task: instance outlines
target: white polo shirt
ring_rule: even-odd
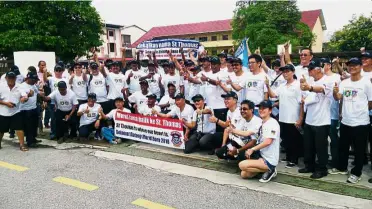
[[[106,78],[107,84],[109,87],[109,91],[106,99],[113,100],[119,97],[122,98],[123,98],[122,88],[123,89],[128,88],[127,86],[126,77],[121,73],[116,74],[114,73],[108,73]]]
[[[210,114],[206,114],[198,115],[196,109],[193,114],[192,121],[192,122],[196,122],[197,130],[197,132],[205,133],[205,134],[209,133],[213,134],[215,132],[216,128],[216,124],[214,123],[209,122]],[[208,109],[212,111],[213,114],[213,109],[210,107],[209,106],[205,106],[204,109]]]
[[[261,72],[255,75],[253,74],[247,76],[246,79],[239,83],[239,86],[245,89],[245,99],[252,101],[255,105],[257,105],[264,100],[265,93],[268,91],[265,82],[267,75],[265,72]]]
[[[99,115],[99,110],[101,107],[101,105],[96,103],[95,103],[93,107],[88,106],[88,103],[86,103],[81,105],[80,104],[78,112],[82,112],[84,113],[80,118],[80,127],[84,125],[88,125],[94,123],[99,118],[97,118]],[[89,113],[85,113],[85,112],[88,107]]]
[[[15,85],[11,90],[5,81],[5,83],[0,83],[0,100],[8,102],[14,103],[16,107],[10,108],[4,105],[0,105],[0,114],[1,116],[5,116],[7,117],[12,116],[19,112],[20,112],[20,98],[24,96],[27,96],[27,93],[23,91],[19,84],[17,82]]]
[[[37,96],[39,92],[38,87],[37,89],[36,85],[30,85],[25,82],[21,84],[20,83],[20,87],[22,91],[28,94],[31,90],[35,93],[33,95],[32,97],[28,97],[28,101],[24,103],[20,103],[20,110],[32,110],[37,108]]]
[[[295,124],[299,118],[300,114],[301,101],[302,97],[302,92],[300,88],[300,83],[298,80],[294,80],[291,84],[287,85],[287,83],[284,83],[279,86],[274,92],[277,96],[280,102],[279,103],[279,121],[284,123]]]
[[[344,80],[340,83],[339,89],[339,93],[343,95],[342,102],[342,123],[348,126],[352,126],[353,127],[357,126],[370,124],[369,113],[368,102],[372,101],[372,85],[370,80],[364,77],[358,81],[353,81],[349,78]]]
[[[78,105],[78,101],[75,94],[72,90],[68,89],[66,95],[61,95],[59,91],[57,90],[53,91],[48,97],[49,97],[53,100],[54,100],[58,110],[65,111],[63,112],[71,111],[73,106],[74,105]]]
[[[266,160],[273,166],[277,166],[279,161],[280,143],[280,127],[278,123],[275,119],[271,118],[265,122],[263,122],[262,126],[260,129],[258,144],[262,143],[265,139],[271,138],[273,140],[272,143],[268,146],[260,150],[261,156]]]

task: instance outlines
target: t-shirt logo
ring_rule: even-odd
[[[58,83],[54,83],[54,84],[55,89],[58,85]]]
[[[134,79],[138,79],[140,77],[136,75],[133,76]]]
[[[248,87],[250,87],[254,84],[252,82],[248,82]]]
[[[122,79],[114,79],[116,83],[122,83],[123,82]]]
[[[86,82],[84,81],[80,81],[76,84],[79,86],[82,86],[86,84]]]
[[[257,87],[257,82],[255,80],[253,83],[253,87]]]
[[[94,81],[95,85],[102,85],[104,83],[101,81],[95,81],[95,83]]]
[[[95,113],[89,113],[88,112],[87,117],[96,117],[98,115]]]
[[[354,97],[353,98],[357,96],[358,91],[356,90],[345,90],[344,92],[344,96],[348,98],[350,97]]]
[[[140,101],[140,104],[143,104],[143,101]]]
[[[69,105],[69,101],[60,101],[60,105]]]

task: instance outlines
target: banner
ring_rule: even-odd
[[[239,58],[241,59],[243,63],[243,67],[249,68],[248,67],[248,47],[247,40],[249,40],[250,39],[244,38],[239,46],[235,52],[235,57]]]
[[[152,144],[179,149],[184,149],[185,145],[184,144],[183,124],[180,120],[148,116],[117,111],[115,117],[115,136],[118,137]]]
[[[169,49],[172,53],[172,55],[178,59],[182,59],[181,52],[179,51],[180,47],[183,47],[183,51],[186,59],[190,59],[189,57],[188,50],[191,49],[195,52],[194,53],[195,59],[197,56],[197,51],[201,45],[198,41],[193,40],[171,39],[162,39],[164,40],[159,40],[145,41],[138,45],[137,48],[140,52],[140,59],[142,60],[146,60],[148,59],[147,54],[151,53],[152,54],[155,50],[156,54],[156,59],[161,60],[168,60],[169,58],[167,51],[168,53]]]

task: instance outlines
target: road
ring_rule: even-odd
[[[51,148],[42,148],[34,149],[24,153],[19,151],[13,146],[5,146],[0,151],[0,208],[15,208],[20,209],[27,208],[113,208],[138,209],[142,208],[159,209],[175,208],[188,209],[221,208],[240,209],[244,208],[255,209],[275,208],[292,209],[323,208],[301,202],[284,196],[261,192],[225,185],[216,184],[206,180],[171,173],[153,169],[144,166],[121,161],[100,158],[90,155],[94,150],[88,149],[58,150]]]

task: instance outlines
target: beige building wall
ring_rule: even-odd
[[[321,24],[321,23],[319,16],[314,27],[312,31],[315,34],[316,38],[312,46],[312,51],[315,52],[322,52],[323,44],[323,30]]]

